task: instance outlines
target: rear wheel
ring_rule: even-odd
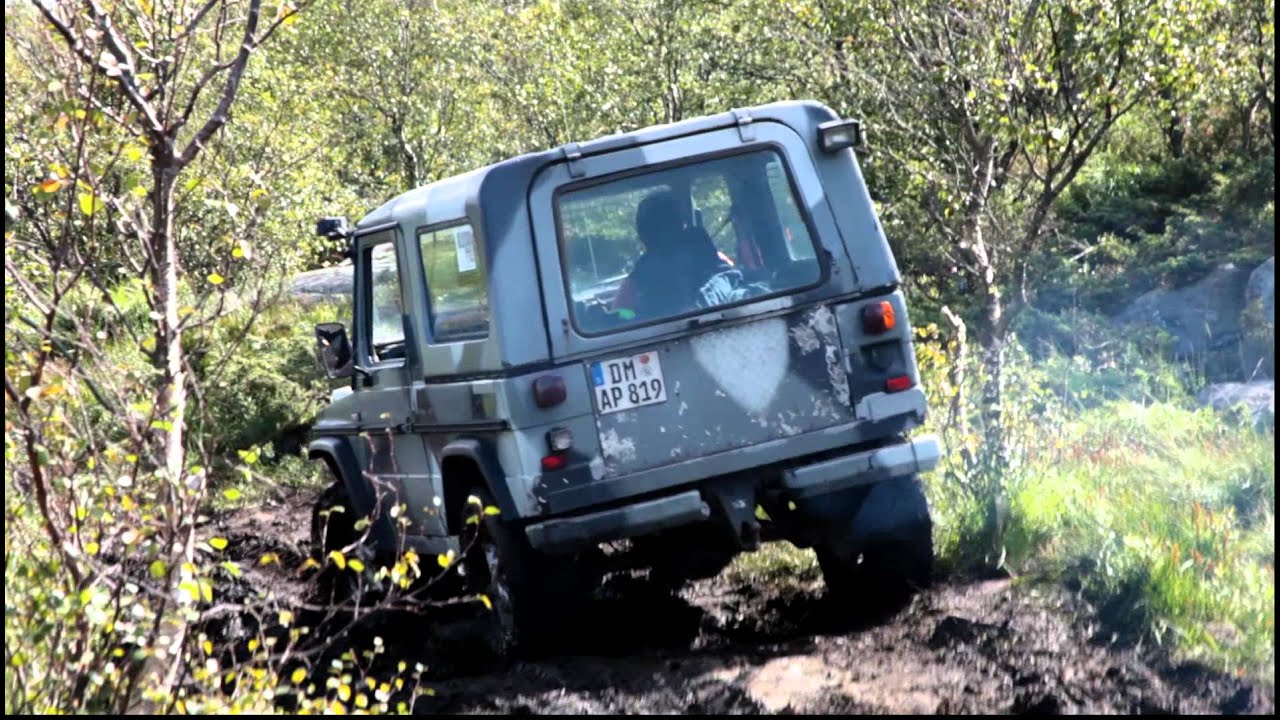
[[[520,528],[496,515],[481,514],[479,523],[466,525],[474,535],[463,534],[463,546],[469,549],[462,563],[469,590],[487,597],[486,610],[482,622],[483,641],[491,652],[500,657],[521,650],[533,649],[551,640],[564,621],[571,617],[592,587],[588,575],[574,566],[570,558],[551,557],[535,551]],[[485,489],[476,489],[472,491],[485,508],[494,505],[491,495]],[[472,505],[467,508],[467,516],[479,510]]]
[[[830,595],[841,602],[851,603],[859,608],[875,612],[899,610],[914,594],[931,584],[933,569],[932,524],[923,490],[917,476],[889,479],[872,486],[851,518],[833,526],[814,547]]]

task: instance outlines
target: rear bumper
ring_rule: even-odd
[[[928,472],[936,467],[942,455],[937,435],[926,435],[907,442],[877,449],[838,457],[814,464],[786,470],[782,475],[782,485],[792,497],[806,497],[839,491],[847,488],[916,473]]]
[[[634,537],[706,521],[712,517],[711,506],[737,508],[737,512],[749,517],[754,504],[744,507],[753,489],[746,487],[745,498],[738,494],[742,488],[726,486],[722,488],[716,478],[702,482],[701,487],[676,494],[605,510],[535,523],[528,526],[526,532],[532,546],[541,551],[552,553],[565,552],[591,544]],[[782,470],[778,484],[771,487],[797,500],[841,491],[853,487],[932,470],[937,466],[942,454],[936,435],[925,435],[907,442],[841,456]],[[739,523],[729,523],[736,528]]]
[[[696,489],[679,494],[579,516],[548,521],[529,526],[526,531],[531,544],[537,549],[552,553],[570,550],[588,544],[633,537],[706,520],[711,516],[710,508]]]

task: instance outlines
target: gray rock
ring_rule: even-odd
[[[1259,303],[1262,311],[1267,318],[1274,319],[1274,280],[1275,258],[1271,257],[1255,269],[1250,275],[1246,289],[1246,304],[1252,304],[1255,300]]]
[[[1200,392],[1198,399],[1202,406],[1211,407],[1220,412],[1237,412],[1242,410],[1247,413],[1255,428],[1261,429],[1274,426],[1274,393],[1275,385],[1273,380],[1263,380],[1244,383],[1238,382],[1219,383],[1210,385]]]
[[[1241,322],[1243,330],[1242,357],[1243,369],[1248,379],[1258,375],[1274,377],[1274,268],[1275,264],[1273,256],[1258,267],[1251,273],[1245,292],[1245,306]]]
[[[1173,336],[1176,355],[1202,366],[1210,379],[1234,379],[1244,376],[1240,349],[1242,336],[1241,317],[1245,303],[1245,290],[1250,278],[1249,271],[1233,264],[1221,265],[1195,284],[1183,288],[1154,290],[1142,295],[1116,318],[1123,327],[1145,326],[1162,328]]]
[[[342,301],[350,297],[353,285],[353,267],[349,260],[339,265],[300,273],[294,276],[291,293],[303,303]]]

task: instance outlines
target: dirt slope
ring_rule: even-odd
[[[392,658],[426,663],[435,695],[417,702],[418,713],[960,713],[1269,713],[1274,707],[1274,691],[1190,665],[1171,667],[1109,642],[1111,634],[1097,627],[1092,610],[1060,586],[997,580],[946,579],[891,618],[857,618],[825,601],[820,582],[788,582],[766,587],[730,583],[722,577],[690,585],[677,596],[657,594],[642,579],[614,578],[553,654],[498,663],[472,658],[450,626],[411,615],[385,617],[364,630],[389,641]],[[272,585],[280,596],[301,597],[308,589],[293,574],[305,549],[307,498],[292,495],[279,504],[215,519],[214,526],[232,541],[228,551],[248,559],[269,551],[281,555],[282,565],[256,569],[249,582]]]

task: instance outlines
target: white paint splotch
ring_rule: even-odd
[[[788,368],[789,354],[787,324],[783,318],[773,318],[741,326],[718,330],[693,337],[691,343],[694,357],[700,366],[735,403],[750,413],[761,413],[768,407],[784,378]]]
[[[802,354],[806,355],[816,350],[822,345],[817,333],[811,325],[798,325],[790,329],[791,336],[798,346]]]
[[[600,434],[601,449],[607,463],[624,463],[632,461],[636,458],[636,447],[633,439],[628,437],[620,437],[615,427]]]
[[[811,328],[820,339],[823,346],[828,374],[834,395],[841,404],[848,405],[850,401],[850,391],[843,359],[835,315],[826,305],[817,308],[810,313],[805,327]]]

